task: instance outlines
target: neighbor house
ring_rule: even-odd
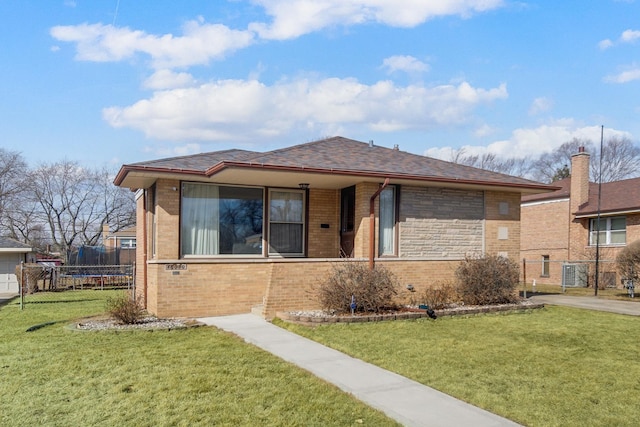
[[[614,260],[619,251],[629,243],[640,238],[640,178],[603,183],[599,193],[599,185],[589,181],[590,155],[581,148],[571,159],[571,177],[552,183],[559,190],[549,193],[523,196],[521,207],[521,254],[526,266],[527,282],[555,284],[565,284],[571,286],[591,286],[595,280],[594,276],[596,253],[599,262],[599,287],[619,285],[622,278],[617,276]],[[599,239],[598,234],[598,216],[600,216]]]
[[[35,256],[30,246],[9,238],[0,237],[0,293],[12,293],[17,294],[19,291],[19,286],[16,274],[16,267],[23,262],[35,262]]]
[[[109,225],[104,225],[102,232],[102,243],[107,252],[114,252],[118,255],[114,258],[114,263],[122,265],[130,265],[135,263],[136,255],[136,227],[130,227],[118,230],[119,231],[111,231]]]
[[[313,295],[313,288],[329,274],[334,264],[347,261],[368,263],[371,268],[381,264],[396,274],[406,294],[409,283],[418,294],[427,287],[452,278],[457,264],[467,255],[484,253],[497,254],[517,260],[520,253],[520,200],[522,195],[551,191],[554,187],[526,180],[400,151],[340,137],[335,137],[263,153],[240,150],[229,150],[123,165],[114,181],[116,185],[137,190],[137,290],[149,311],[161,316],[208,316],[257,311],[270,320],[277,311],[320,308]]]

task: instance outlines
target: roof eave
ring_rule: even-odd
[[[458,183],[462,185],[493,186],[525,190],[531,193],[558,191],[559,187],[554,187],[544,184],[527,184],[477,180],[440,177],[420,175],[392,173],[381,171],[364,171],[354,170],[317,168],[301,166],[290,166],[248,162],[222,162],[207,170],[206,175],[211,176],[227,168],[246,168],[290,172],[297,172],[344,175],[349,176],[358,176],[372,178],[406,180],[429,182]]]
[[[166,174],[180,174],[202,176],[208,176],[204,171],[176,168],[154,167],[138,165],[123,165],[114,179],[113,183],[117,186],[121,186],[130,172],[140,172],[159,175]]]
[[[636,207],[634,208],[617,209],[601,210],[599,213],[602,216],[627,215],[632,214],[640,214],[640,207]],[[589,218],[598,217],[598,212],[596,211],[588,211],[584,212],[578,212],[574,213],[576,219]]]
[[[479,187],[498,187],[508,191],[516,191],[531,194],[550,192],[560,189],[546,184],[532,184],[453,178],[410,174],[392,173],[381,171],[370,171],[323,168],[269,164],[254,162],[222,161],[204,171],[175,168],[152,167],[137,165],[125,165],[121,168],[114,181],[114,185],[121,186],[130,172],[142,172],[146,174],[156,174],[156,176],[168,174],[175,174],[200,177],[210,177],[224,170],[236,168],[241,169],[258,169],[268,171],[292,172],[303,173],[327,174],[379,179],[404,180],[423,182],[443,183]]]

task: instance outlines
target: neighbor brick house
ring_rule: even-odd
[[[603,183],[599,202],[599,184],[589,182],[589,169],[590,155],[582,149],[571,158],[571,177],[550,184],[560,188],[550,193],[523,196],[521,208],[521,258],[525,260],[526,266],[527,282],[531,283],[535,279],[538,283],[561,284],[563,271],[566,264],[574,264],[591,265],[591,276],[593,273],[597,242],[598,250],[598,257],[602,262],[599,269],[602,273],[599,286],[612,286],[620,283],[621,278],[616,276],[614,260],[619,251],[629,243],[640,238],[640,178]],[[600,212],[600,240],[596,237],[598,212]],[[593,285],[594,277],[580,281],[585,285]]]
[[[102,232],[102,243],[107,251],[112,251],[117,253],[117,257],[114,257],[116,264],[125,265],[130,265],[135,263],[136,255],[137,231],[135,226],[122,229],[115,231],[111,231],[109,225],[104,225]]]
[[[520,200],[522,195],[550,191],[554,188],[523,179],[438,160],[340,137],[326,139],[263,153],[240,150],[229,150],[123,165],[115,180],[116,185],[137,190],[137,289],[148,310],[160,316],[207,316],[258,311],[267,318],[273,318],[277,311],[319,308],[312,291],[314,286],[330,272],[333,265],[346,260],[384,266],[394,272],[403,285],[412,284],[417,292],[440,281],[452,278],[456,266],[466,255],[483,253],[500,254],[516,260],[520,253]]]

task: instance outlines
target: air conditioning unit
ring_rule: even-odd
[[[587,264],[563,264],[562,279],[562,287],[587,287],[588,283],[588,279],[589,269]]]

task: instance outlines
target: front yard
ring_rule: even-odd
[[[2,377],[0,391],[0,426],[58,425],[63,426],[197,426],[279,425],[298,426],[363,425],[384,426],[397,424],[338,389],[287,363],[228,334],[206,327],[170,331],[76,332],[63,329],[73,319],[103,312],[106,297],[113,294],[109,291],[79,291],[33,296],[23,312],[15,302],[0,308],[0,373]],[[27,333],[29,327],[50,322],[58,322]]]
[[[392,421],[330,385],[230,335],[208,327],[168,331],[73,332],[62,328],[76,318],[103,312],[108,291],[82,291],[50,295],[40,303],[30,302],[22,312],[16,302],[0,308],[0,371],[2,375],[0,425],[133,425],[138,426],[187,425],[376,425],[396,425]],[[290,330],[440,390],[528,426],[635,426],[640,412],[640,364],[638,353],[640,318],[559,307],[550,307],[521,314],[500,314],[374,323],[334,324],[311,328],[276,322]],[[55,322],[29,333],[25,331],[32,325]]]
[[[560,307],[548,307],[521,314],[493,314],[470,317],[443,317],[439,319],[370,323],[335,324],[311,328],[278,322],[282,326],[351,355],[405,376],[525,425],[538,426],[637,426],[640,409],[640,358],[638,352],[640,337],[640,318]]]

